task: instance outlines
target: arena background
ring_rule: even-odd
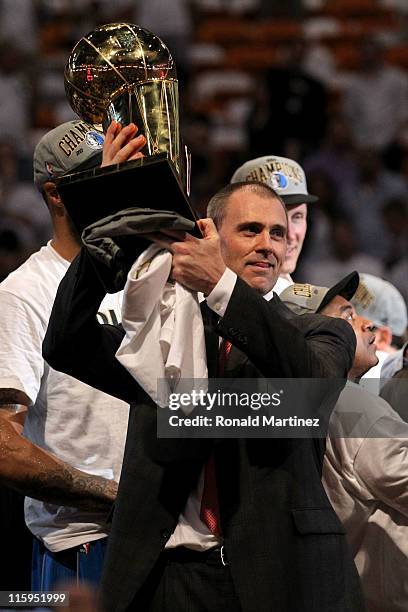
[[[140,24],[161,36],[176,57],[180,82],[182,133],[192,153],[192,202],[202,214],[209,196],[225,183],[239,164],[258,155],[276,154],[296,158],[307,170],[309,191],[319,196],[321,202],[310,206],[309,234],[294,280],[331,284],[353,269],[382,276],[392,281],[408,299],[408,3],[404,0],[200,0],[116,0],[114,8],[109,0],[0,0],[0,279],[4,277],[50,237],[50,225],[45,205],[32,184],[31,154],[42,133],[73,116],[64,94],[63,67],[73,45],[96,25],[123,20]]]

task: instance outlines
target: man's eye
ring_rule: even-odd
[[[273,230],[272,230],[270,235],[273,237],[284,238],[285,236],[285,232],[283,229],[277,228]]]
[[[260,232],[259,231],[258,228],[254,226],[252,226],[244,228],[243,233],[244,231],[245,235],[249,235],[251,236],[256,234]]]

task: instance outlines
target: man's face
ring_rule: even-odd
[[[233,193],[228,200],[223,221],[219,230],[222,255],[226,265],[248,284],[262,294],[268,293],[273,287],[279,275],[286,250],[287,219],[285,210],[280,201],[273,197],[261,196],[248,189],[243,188]]]
[[[307,229],[307,204],[301,204],[287,207],[288,217],[288,224],[287,247],[286,256],[281,269],[281,274],[292,274],[296,268],[298,258],[302,249],[303,244]]]
[[[352,304],[344,298],[340,296],[336,296],[320,313],[328,316],[342,318],[348,321],[353,328],[357,340],[356,351],[352,369],[348,375],[352,378],[357,378],[361,376],[378,363],[378,359],[376,355],[375,333],[372,330],[372,322],[364,317],[357,315]]]

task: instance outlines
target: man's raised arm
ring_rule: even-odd
[[[64,372],[93,387],[129,403],[135,400],[139,387],[133,378],[116,359],[115,354],[120,345],[124,335],[123,329],[119,326],[99,324],[96,317],[99,306],[106,292],[87,251],[83,247],[81,252],[72,263],[60,284],[54,303],[43,345],[43,357],[54,369]]]

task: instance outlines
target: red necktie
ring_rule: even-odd
[[[227,360],[232,347],[232,345],[230,341],[223,339],[220,346],[218,360],[218,377],[223,377],[225,370]]]
[[[214,456],[214,452],[212,451],[206,463],[204,473],[204,481],[203,492],[201,501],[200,518],[202,521],[215,536],[220,536],[221,532],[219,510],[218,497],[216,481]]]
[[[203,491],[201,503],[200,518],[212,533],[217,536],[221,536],[221,531],[217,487],[215,469],[214,452],[211,452],[205,466]],[[232,345],[228,340],[223,340],[220,346],[218,365],[218,375],[223,376],[227,359]]]

